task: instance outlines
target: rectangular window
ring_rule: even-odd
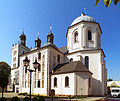
[[[16,61],[16,57],[14,57],[13,60],[14,63]]]
[[[24,81],[22,81],[22,87],[24,87]]]
[[[35,83],[34,87],[36,88],[36,80],[34,81]]]
[[[42,72],[42,79],[44,79],[44,72]]]
[[[41,53],[38,53],[38,59],[41,60]]]
[[[45,69],[45,65],[43,61],[42,67],[42,71],[46,70]]]
[[[13,53],[15,56],[17,54],[17,50],[16,49]]]
[[[24,87],[24,69],[23,67],[23,71],[22,74],[23,72],[22,79],[22,87]]]
[[[58,55],[57,58],[58,63],[60,63],[60,55]]]
[[[40,80],[38,80],[38,88],[40,88]]]
[[[42,80],[42,88],[44,88],[44,80]]]
[[[16,68],[16,64],[17,63],[13,64],[13,68]]]

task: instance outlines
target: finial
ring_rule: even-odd
[[[37,33],[37,34],[39,38],[39,33]]]
[[[86,12],[86,8],[84,8],[83,13],[82,11],[81,16],[84,16]]]
[[[84,8],[84,12],[86,15],[86,8]]]
[[[50,32],[52,32],[52,26],[50,26]]]
[[[24,29],[23,27],[22,34],[24,34]]]

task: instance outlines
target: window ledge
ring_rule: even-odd
[[[89,42],[93,42],[95,41],[89,40],[87,41]]]

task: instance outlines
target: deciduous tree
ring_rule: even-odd
[[[4,88],[7,87],[9,81],[10,73],[10,66],[5,62],[0,62],[0,86],[2,90],[2,99],[3,97]]]
[[[104,5],[108,8],[112,1],[113,1],[116,6],[119,2],[120,4],[120,0],[104,0]],[[96,0],[96,4],[94,5],[97,5],[100,1],[101,0]]]

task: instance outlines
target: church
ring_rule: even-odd
[[[51,95],[51,90],[55,90],[55,95],[62,95],[66,96],[71,95],[73,96],[78,95],[78,96],[82,95],[91,96],[89,95],[99,96],[103,96],[108,93],[107,92],[107,70],[105,64],[105,55],[102,48],[101,47],[101,39],[102,31],[100,26],[98,22],[97,22],[91,17],[83,13],[82,12],[80,16],[76,18],[68,28],[67,31],[66,35],[67,41],[67,46],[66,46],[59,48],[54,44],[54,35],[51,30],[47,35],[47,41],[42,47],[41,44],[41,40],[38,36],[35,40],[35,48],[30,49],[26,45],[26,36],[24,32],[24,30],[20,36],[20,40],[18,44],[13,45],[12,50],[12,69],[13,69],[11,73],[12,75],[12,83],[14,84],[15,90],[16,92],[16,90],[20,93],[29,93],[30,85],[30,72],[25,70],[25,68],[23,64],[23,60],[27,57],[29,61],[29,64],[27,68],[32,69],[34,69],[33,64],[36,60],[39,64],[38,68],[33,72],[32,73],[31,90],[32,94],[47,95]],[[14,74],[17,72],[17,75]]]

